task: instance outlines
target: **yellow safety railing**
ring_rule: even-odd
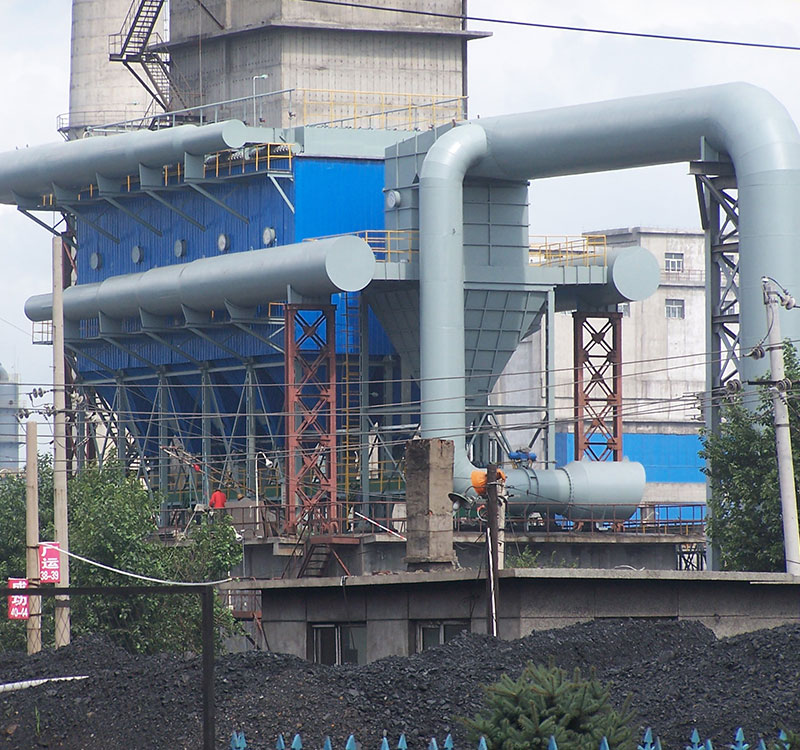
[[[298,113],[301,125],[318,125],[360,128],[403,129],[410,130],[438,125],[455,120],[465,120],[466,108],[466,96],[431,94],[302,88],[294,91],[299,100]]]
[[[204,178],[218,178],[246,174],[250,171],[291,173],[294,156],[291,145],[286,143],[267,143],[221,151],[206,157],[204,164]],[[162,166],[161,179],[165,187],[180,183],[184,175],[184,165],[180,162]],[[139,187],[139,175],[128,175],[122,184],[123,189],[129,192]],[[92,183],[78,193],[78,200],[94,199],[96,189]],[[54,194],[47,194],[42,196],[41,206],[55,205]]]
[[[365,240],[373,250],[377,261],[382,262],[409,262],[418,252],[418,230],[361,230],[353,232],[309,238],[304,241],[313,241],[334,238],[334,237],[355,235]]]
[[[607,244],[605,235],[557,236],[548,235],[531,237],[529,241],[529,262],[533,265],[605,265],[607,260]]]

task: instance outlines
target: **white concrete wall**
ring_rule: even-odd
[[[389,118],[364,119],[364,114],[402,108],[428,100],[429,96],[459,97],[463,86],[463,37],[430,33],[460,31],[460,21],[341,7],[268,0],[247,3],[209,2],[206,7],[226,26],[222,30],[192,0],[173,0],[171,8],[171,41],[180,45],[172,53],[174,65],[186,79],[188,90],[199,92],[195,105],[253,96],[253,77],[267,74],[269,78],[255,80],[256,95],[289,88],[350,92],[385,92],[395,96],[335,95],[331,97],[318,92],[257,99],[255,114],[250,103],[239,104],[229,115],[266,125],[284,127],[348,118],[358,113],[357,127],[429,127],[428,109],[420,115],[401,113]],[[460,0],[437,0],[424,8],[459,14]],[[436,122],[447,122],[458,112],[452,104],[450,110],[437,110]],[[404,0],[400,6],[421,7],[418,0]],[[397,95],[413,92],[414,99]]]
[[[121,63],[109,61],[109,35],[120,32],[132,0],[72,0],[72,23],[69,116],[70,137],[81,137],[84,126],[115,122],[135,118],[144,114],[152,100],[145,89]],[[159,19],[159,25],[156,30],[163,35],[163,19]]]

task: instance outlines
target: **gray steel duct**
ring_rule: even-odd
[[[231,305],[244,308],[286,298],[288,287],[303,296],[316,297],[342,291],[349,292],[362,290],[372,279],[375,263],[374,253],[366,242],[354,235],[332,238],[202,259],[187,263],[153,268],[145,272],[111,277],[101,282],[70,287],[64,291],[64,315],[67,320],[80,320],[104,315],[115,320],[145,314],[160,316],[180,314],[184,308],[201,311],[219,310]],[[52,294],[41,294],[27,299],[24,312],[31,321],[50,320],[52,315]]]
[[[0,154],[0,203],[16,203],[21,199],[37,199],[53,190],[76,191],[98,182],[98,176],[112,180],[138,173],[140,164],[146,168],[161,169],[164,165],[184,161],[185,154],[200,156],[230,148],[240,148],[246,141],[247,127],[240,121],[233,120],[204,126],[187,125],[156,131],[142,131],[49,144],[29,149],[21,149]]]
[[[573,310],[579,306],[598,307],[646,299],[657,290],[660,280],[660,267],[654,255],[640,245],[609,249],[605,256],[599,255],[586,261],[576,261],[570,265],[604,265],[607,269],[606,283],[602,285],[596,284],[580,284],[562,285],[556,289],[556,310]]]
[[[458,492],[468,488],[471,469],[463,447],[465,433],[462,185],[465,175],[504,179],[527,179],[638,167],[700,158],[703,141],[720,155],[729,154],[736,171],[739,192],[740,284],[740,340],[743,351],[759,342],[764,320],[760,282],[761,275],[775,276],[788,288],[800,288],[800,266],[792,261],[800,236],[800,135],[784,107],[767,92],[745,83],[716,86],[480,120],[459,126],[445,133],[429,150],[420,173],[420,272],[422,437],[445,437],[457,441],[455,479]],[[533,484],[546,473],[519,469],[509,473],[507,482],[533,503],[544,494]],[[631,478],[631,464],[616,464],[620,482],[609,484],[610,504]],[[790,339],[800,339],[800,320],[787,317],[784,330]],[[742,367],[743,378],[750,379],[758,373],[758,364],[746,359]],[[589,473],[602,470],[586,464]]]

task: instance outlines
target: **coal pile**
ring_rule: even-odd
[[[482,708],[482,684],[494,682],[504,672],[516,677],[529,660],[546,663],[551,658],[564,669],[595,667],[597,676],[609,686],[615,702],[621,704],[628,693],[641,726],[652,726],[666,748],[683,749],[694,726],[719,747],[731,743],[736,728],[742,726],[752,747],[762,731],[769,744],[780,728],[800,729],[800,626],[788,626],[720,640],[698,623],[636,620],[603,620],[535,634],[517,641],[503,641],[480,635],[463,635],[443,646],[406,658],[391,657],[362,667],[326,667],[285,655],[253,652],[219,657],[216,667],[217,747],[228,747],[231,730],[244,730],[250,748],[274,748],[277,734],[302,734],[306,748],[321,747],[325,734],[340,748],[351,731],[366,748],[377,748],[385,730],[392,746],[403,731],[411,748],[425,748],[431,735],[441,740],[451,731],[458,748],[472,748],[457,717],[473,715]],[[0,654],[0,683],[50,676],[90,675],[81,682],[52,683],[0,695],[0,748],[197,748],[201,746],[200,659],[194,655],[134,656],[118,649],[103,638],[90,638],[58,651],[33,656]]]

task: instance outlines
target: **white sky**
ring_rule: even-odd
[[[494,37],[469,43],[470,115],[489,116],[741,80],[765,87],[784,103],[796,122],[800,122],[800,53],[604,36],[478,23],[471,26],[494,32]],[[794,45],[800,45],[800,2],[794,0],[663,0],[659,4],[642,0],[560,0],[469,0],[469,14],[546,23]],[[70,0],[0,0],[0,100],[4,105],[4,116],[0,118],[0,152],[57,140],[56,117],[68,109],[70,14]],[[699,226],[693,180],[686,176],[686,164],[640,170],[538,181],[532,188],[532,232],[562,234],[626,226],[650,226],[695,229]],[[49,290],[51,236],[10,207],[0,205],[0,231],[5,247],[3,272],[0,276],[0,362],[21,379],[23,393],[35,384],[46,384],[51,378],[50,348],[30,345],[30,325],[23,313],[23,302],[33,294]]]

